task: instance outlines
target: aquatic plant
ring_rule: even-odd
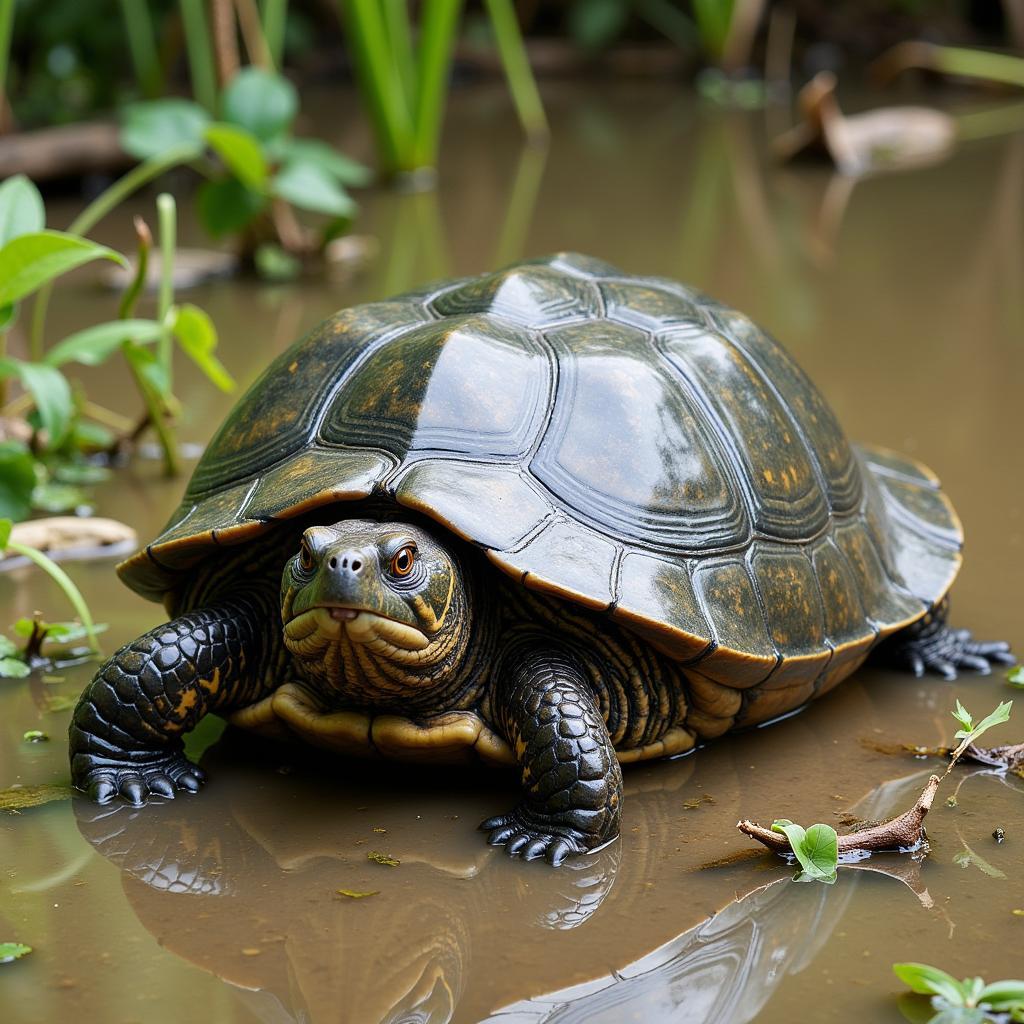
[[[747,819],[737,823],[740,831],[776,852],[796,856],[808,877],[830,880],[826,877],[835,871],[840,855],[880,851],[907,851],[919,849],[924,839],[923,822],[930,809],[938,787],[957,763],[984,733],[994,726],[1008,721],[1013,701],[1001,702],[996,709],[977,723],[958,699],[952,716],[961,727],[954,736],[961,742],[950,754],[946,769],[941,776],[932,774],[914,806],[906,812],[884,822],[842,835],[836,835],[835,847],[830,846],[828,832],[815,831],[829,826],[813,826],[805,832],[787,819],[777,819],[769,830]],[[814,866],[809,871],[804,860]]]
[[[11,538],[13,524],[10,519],[0,519],[0,554],[7,552],[22,556],[40,568],[56,583],[68,600],[78,617],[79,623],[36,623],[31,620],[25,648],[19,651],[10,639],[0,633],[0,677],[23,677],[30,673],[34,658],[38,657],[43,641],[47,636],[68,641],[82,637],[87,638],[91,651],[100,653],[97,631],[87,604],[79,589],[63,569],[42,552]],[[25,635],[25,626],[20,621],[15,630]]]
[[[20,958],[32,952],[32,947],[16,942],[0,942],[0,964],[11,962]]]
[[[959,981],[941,969],[917,962],[905,962],[892,964],[893,971],[914,993],[931,997],[931,1004],[938,1014],[932,1018],[933,1024],[970,1024],[1014,1022],[1024,1021],[1024,980],[1005,980],[986,984],[981,977],[967,978]]]
[[[192,304],[173,304],[174,202],[169,195],[158,200],[163,256],[161,284],[155,319],[136,318],[134,308],[144,283],[149,246],[148,227],[140,236],[136,272],[121,302],[117,319],[77,330],[46,350],[44,344],[46,310],[52,283],[64,273],[97,259],[128,265],[123,255],[73,232],[46,230],[44,205],[37,189],[27,178],[18,175],[0,185],[0,421],[5,427],[0,445],[0,516],[17,521],[26,518],[32,509],[53,512],[79,507],[86,499],[80,487],[104,479],[108,471],[91,456],[107,452],[119,443],[109,426],[118,424],[120,434],[136,437],[150,425],[158,435],[168,473],[177,470],[177,446],[167,420],[178,406],[171,389],[172,345],[174,341],[216,386],[228,391],[234,383],[214,355],[218,334],[206,313]],[[69,363],[97,366],[118,353],[123,354],[146,408],[146,418],[138,426],[88,400],[64,375]],[[6,355],[6,335],[17,321],[20,303],[35,293],[29,359]],[[73,227],[88,221],[87,214],[109,210],[108,193],[127,190],[118,181],[78,218]],[[19,382],[23,393],[9,402],[5,388],[10,379]]]
[[[129,105],[122,116],[121,143],[126,151],[143,161],[166,159],[169,153],[180,152],[177,163],[196,167],[206,178],[198,192],[197,214],[205,230],[216,239],[235,236],[243,256],[251,260],[260,244],[274,243],[293,255],[318,255],[331,240],[347,230],[358,208],[347,189],[369,184],[371,171],[321,140],[294,137],[292,130],[298,111],[298,95],[293,85],[280,74],[256,67],[246,67],[235,75],[218,99],[219,121],[199,102],[172,98]],[[313,233],[295,218],[292,207],[330,218]]]
[[[1019,687],[1024,687],[1024,666],[1018,666],[1011,669],[1007,674],[1007,680],[1011,685]]]
[[[422,6],[417,43],[413,45],[413,29],[407,4],[402,0],[381,4],[374,0],[339,0],[339,6],[347,31],[347,40],[354,58],[358,83],[376,136],[380,169],[387,175],[408,174],[436,167],[444,107],[453,51],[463,0],[439,0]],[[521,125],[529,138],[545,138],[549,132],[546,119],[523,43],[512,0],[486,0],[485,6]]]

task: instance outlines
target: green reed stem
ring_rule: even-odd
[[[122,13],[130,54],[135,70],[136,76],[146,98],[153,98],[163,93],[163,75],[156,45],[154,28],[148,4],[143,0],[121,0]]]
[[[161,193],[157,198],[159,240],[161,249],[160,283],[158,295],[157,320],[162,325],[162,332],[157,347],[159,361],[166,377],[168,391],[173,389],[173,341],[170,328],[166,321],[174,298],[174,265],[176,245],[176,205],[173,196],[168,193]]]
[[[435,0],[423,8],[418,52],[415,115],[415,142],[407,170],[436,166],[454,43],[463,0]]]
[[[545,139],[549,134],[548,123],[528,58],[512,0],[486,0],[486,7],[490,18],[511,94],[523,128],[530,139]]]
[[[288,0],[262,0],[261,5],[262,28],[271,60],[275,69],[280,70],[282,66],[288,6]]]
[[[209,24],[203,0],[180,0],[180,8],[185,35],[193,94],[196,100],[211,113],[216,115],[218,103],[217,79]]]

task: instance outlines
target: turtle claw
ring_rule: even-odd
[[[573,828],[540,820],[524,807],[520,807],[509,814],[492,817],[481,823],[480,830],[488,832],[488,845],[503,846],[510,857],[520,856],[527,861],[544,858],[553,866],[559,867],[570,853],[577,854],[586,853],[589,848],[584,835]]]
[[[205,781],[205,774],[180,753],[145,764],[128,762],[119,764],[106,761],[85,772],[83,778],[75,777],[74,782],[76,787],[86,792],[91,800],[99,804],[107,804],[119,795],[128,803],[137,807],[145,804],[149,795],[173,800],[176,790],[197,793]]]

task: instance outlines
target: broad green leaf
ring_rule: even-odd
[[[313,139],[298,139],[290,137],[283,137],[274,140],[267,144],[266,150],[269,157],[279,164],[292,162],[316,165],[343,185],[355,187],[368,186],[373,180],[374,174],[371,169],[347,156],[321,140]]]
[[[162,154],[172,147],[182,144],[193,144],[200,150],[203,145],[203,133],[211,118],[200,105],[187,100],[172,98],[136,104],[128,107],[122,119],[120,138],[122,148],[131,155],[139,159],[145,159]]]
[[[18,441],[0,442],[0,516],[4,517],[0,522],[0,554],[8,540],[11,522],[24,520],[30,514],[32,493],[36,483],[35,462],[27,448]]]
[[[36,186],[23,174],[19,174],[5,180],[0,187],[0,248],[16,237],[26,234],[39,232],[45,229],[45,211],[42,198]]]
[[[1012,685],[1017,686],[1024,687],[1024,666],[1018,666],[1008,671],[1007,678]]]
[[[106,259],[127,266],[124,257],[111,249],[74,235],[53,231],[43,231],[19,236],[6,244],[0,251],[0,306],[14,302],[28,295],[49,281],[79,266],[97,259]]]
[[[25,678],[30,674],[31,670],[29,666],[19,658],[9,657],[2,657],[0,660],[0,677],[11,678]]]
[[[20,958],[32,952],[32,947],[16,942],[0,942],[0,963],[6,963]]]
[[[1001,702],[997,708],[976,725],[972,731],[972,739],[977,739],[992,727],[1004,723],[1009,720],[1013,702],[1012,701]]]
[[[288,80],[281,75],[254,67],[247,67],[238,72],[225,89],[222,99],[222,119],[246,129],[259,139],[267,141],[283,133],[293,120],[298,108],[298,100],[296,90]]]
[[[219,238],[236,233],[251,223],[267,206],[267,198],[247,188],[236,179],[228,178],[223,180],[205,182],[197,192],[197,213],[204,227],[211,236]]]
[[[258,139],[250,131],[236,125],[225,123],[214,123],[207,126],[205,133],[206,141],[221,159],[227,168],[246,186],[257,191],[265,186],[268,175],[268,168]]]
[[[955,719],[961,726],[961,730],[956,733],[956,738],[964,738],[970,733],[973,728],[973,719],[970,713],[962,706],[961,702],[957,698],[955,710],[951,713]]]
[[[894,973],[916,993],[928,995],[938,995],[944,999],[952,1006],[964,1006],[964,990],[960,983],[950,975],[940,969],[916,962],[892,964]]]
[[[813,868],[809,868],[801,859],[804,870],[813,877],[823,880],[836,877],[838,861],[838,837],[835,829],[826,824],[817,823],[811,826],[807,831],[802,845],[802,849],[807,861]]]
[[[320,213],[343,217],[351,217],[359,207],[331,175],[315,164],[310,163],[290,162],[274,177],[271,187],[274,194],[298,207]]]
[[[182,349],[196,364],[211,382],[223,391],[231,391],[235,385],[231,376],[213,354],[217,345],[217,334],[215,326],[209,316],[197,306],[186,303],[178,309],[172,329]]]
[[[124,341],[129,340],[142,344],[156,341],[162,334],[162,327],[156,320],[138,319],[124,319],[99,324],[82,330],[68,336],[49,350],[44,357],[46,363],[56,367],[72,361],[91,366],[99,365],[119,349]]]
[[[41,425],[47,433],[47,445],[51,448],[59,447],[67,434],[74,408],[71,390],[67,380],[58,369],[43,363],[35,363],[0,357],[0,376],[17,377],[22,385],[31,395],[40,418]]]
[[[1019,1004],[1024,1004],[1024,981],[1018,980],[1002,980],[984,986],[978,994],[977,1003],[987,1003],[991,1009],[1004,1012],[1012,1009]]]

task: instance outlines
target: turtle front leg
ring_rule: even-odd
[[[206,713],[256,702],[270,687],[263,681],[270,679],[271,629],[277,612],[270,598],[252,595],[184,614],[127,644],[106,662],[80,697],[69,728],[72,783],[102,805],[120,794],[136,806],[149,794],[172,798],[176,789],[195,793],[206,779],[203,772],[185,757],[182,738]]]
[[[489,818],[480,825],[491,845],[504,845],[510,856],[522,855],[527,861],[543,856],[556,867],[571,853],[578,854],[596,849],[618,837],[623,784],[620,767],[607,729],[590,686],[582,670],[564,654],[543,644],[517,647],[506,653],[497,676],[494,706],[497,723],[519,759],[526,799],[510,813]]]
[[[1016,661],[1007,642],[975,641],[969,631],[952,629],[947,623],[949,604],[945,598],[926,616],[886,640],[879,646],[876,656],[877,662],[912,671],[919,678],[928,670],[951,680],[956,678],[958,669],[966,669],[988,674],[993,663],[1011,665]]]

